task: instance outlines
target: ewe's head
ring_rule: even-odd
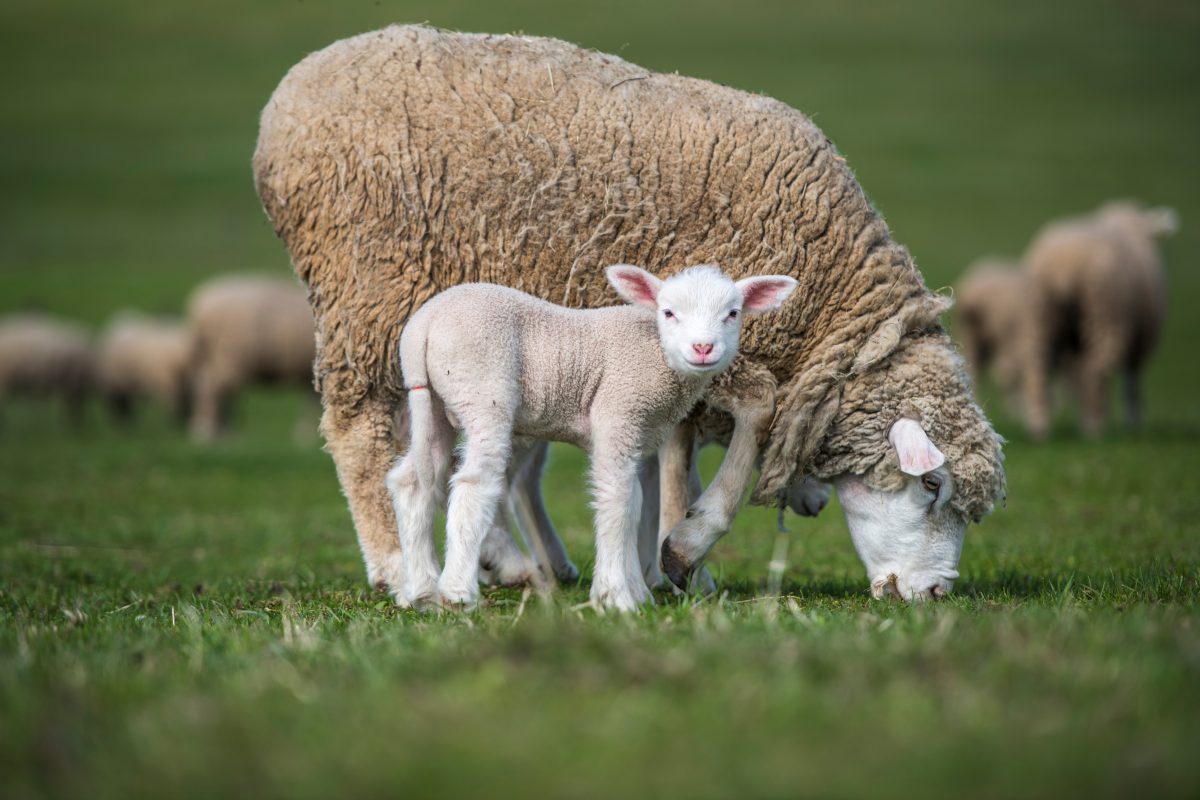
[[[778,308],[798,284],[793,278],[778,275],[746,278],[735,282],[714,266],[693,266],[663,281],[638,267],[628,265],[613,265],[605,273],[619,295],[628,302],[654,310],[661,342],[668,367],[684,376],[717,374],[731,363],[737,351],[743,315],[765,313]]]
[[[959,358],[943,333],[910,336],[876,369],[854,376],[843,385],[841,403],[813,466],[816,477],[834,482],[856,549],[864,563],[876,597],[893,596],[918,601],[941,596],[952,589],[968,523],[982,519],[1005,494],[1002,442],[973,398]]]

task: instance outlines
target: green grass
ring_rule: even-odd
[[[1066,417],[1048,445],[1032,445],[997,407],[994,414],[1009,443],[1009,507],[969,531],[955,595],[920,609],[872,601],[836,504],[815,521],[792,520],[781,595],[769,591],[766,566],[778,544],[772,512],[749,508],[712,556],[723,596],[697,604],[660,595],[656,608],[629,618],[583,611],[587,582],[545,599],[489,590],[486,607],[468,616],[425,617],[401,611],[365,587],[352,529],[329,459],[308,436],[314,411],[296,396],[259,391],[243,399],[237,436],[211,449],[196,448],[156,413],[124,432],[94,409],[82,429],[64,427],[58,410],[20,401],[0,412],[0,797],[432,795],[517,797],[664,796],[1194,796],[1200,792],[1200,448],[1200,379],[1193,354],[1200,318],[1188,311],[1200,298],[1200,156],[1200,12],[1190,3],[746,3],[349,2],[167,3],[12,0],[0,10],[0,311],[37,305],[98,324],[119,306],[177,311],[196,280],[231,268],[287,272],[286,258],[257,205],[248,171],[258,110],[289,65],[330,40],[394,21],[557,35],[647,64],[772,94],[810,113],[842,150],[934,287],[948,283],[981,253],[1018,253],[1041,222],[1128,194],[1179,208],[1184,229],[1166,245],[1172,306],[1164,343],[1148,377],[1148,429],[1081,442]],[[557,447],[546,487],[553,514],[577,562],[590,572],[590,519],[580,454]]]

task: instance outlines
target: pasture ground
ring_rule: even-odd
[[[636,61],[774,95],[810,113],[841,148],[900,239],[912,248],[931,286],[948,285],[972,257],[1019,251],[1042,222],[1124,194],[1177,207],[1184,227],[1166,246],[1173,302],[1164,343],[1149,375],[1147,429],[1083,442],[1065,417],[1048,445],[1032,445],[993,401],[997,425],[1008,437],[1009,507],[969,531],[955,595],[938,605],[912,607],[870,600],[837,504],[780,540],[770,510],[748,509],[713,554],[722,596],[699,602],[659,595],[657,607],[632,617],[598,616],[585,608],[587,581],[542,600],[514,590],[488,590],[486,607],[471,615],[434,617],[399,611],[365,586],[348,515],[329,460],[311,434],[316,412],[296,395],[257,390],[242,400],[237,434],[213,448],[196,448],[155,412],[123,431],[93,408],[81,429],[66,427],[56,409],[21,401],[0,411],[0,796],[492,796],[496,797],[683,796],[1195,796],[1200,790],[1200,449],[1199,317],[1190,310],[1199,299],[1200,15],[1192,3],[1153,2],[824,4],[695,2],[570,4],[457,2],[84,3],[13,0],[0,11],[0,311],[36,305],[97,324],[122,305],[176,312],[196,280],[231,268],[287,272],[286,258],[256,204],[248,171],[258,110],[288,66],[328,41],[394,21],[429,21],[449,28],[556,34]],[[546,486],[553,516],[586,576],[590,569],[590,522],[580,454],[556,447]],[[769,585],[767,565],[780,546],[788,564],[779,586]]]

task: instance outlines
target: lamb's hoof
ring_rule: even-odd
[[[591,602],[599,611],[612,610],[624,613],[634,612],[639,610],[647,604],[653,604],[653,596],[642,581],[638,580],[635,586],[600,587],[594,586],[591,595]]]
[[[669,537],[663,544],[661,552],[661,568],[670,581],[680,590],[687,591],[693,567],[685,558],[672,548]]]
[[[439,586],[438,595],[441,608],[451,611],[460,612],[469,612],[478,607],[480,600],[480,595],[477,587],[461,587]]]

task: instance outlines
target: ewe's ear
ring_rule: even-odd
[[[919,476],[939,467],[945,462],[945,457],[932,443],[919,423],[912,419],[904,417],[894,423],[889,433],[888,438],[899,458],[901,471],[912,476]]]
[[[657,310],[657,298],[663,282],[648,272],[638,267],[630,265],[619,264],[610,266],[606,270],[606,276],[621,298],[634,305],[640,305]]]
[[[743,312],[750,314],[761,314],[777,309],[795,289],[798,284],[796,280],[787,276],[776,275],[745,278],[736,282],[736,286],[743,298]]]

